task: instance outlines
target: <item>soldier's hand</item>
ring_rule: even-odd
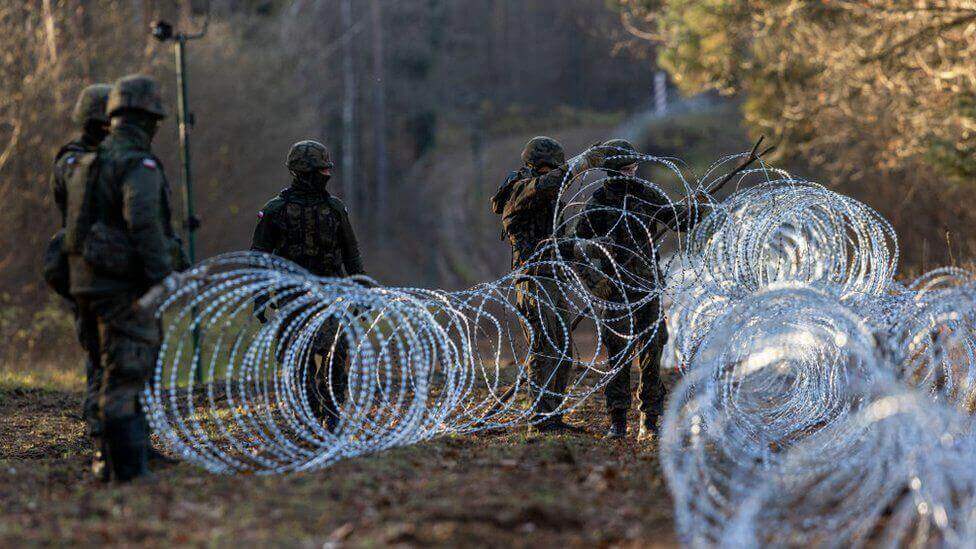
[[[209,269],[206,267],[199,267],[194,269],[183,272],[174,272],[157,284],[152,287],[140,298],[136,302],[135,307],[143,311],[147,311],[154,310],[164,296],[171,294],[177,290],[181,285],[202,281],[209,275]]]

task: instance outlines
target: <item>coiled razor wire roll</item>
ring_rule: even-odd
[[[697,227],[689,241],[689,256],[672,277],[669,315],[671,366],[688,372],[670,398],[659,450],[674,500],[681,539],[694,546],[854,546],[867,544],[972,547],[976,544],[974,533],[976,478],[971,465],[976,457],[972,427],[976,298],[972,274],[959,269],[938,269],[906,287],[893,282],[898,245],[889,225],[869,208],[820,187],[784,180],[738,192]]]
[[[939,269],[908,285],[897,284],[898,241],[889,223],[867,205],[764,165],[735,174],[738,190],[720,202],[705,193],[742,155],[723,158],[698,179],[677,160],[616,150],[608,156],[642,163],[654,181],[607,170],[573,170],[586,156],[574,157],[560,190],[550,238],[541,243],[528,263],[500,279],[457,292],[377,286],[372,280],[320,278],[273,256],[244,252],[215,257],[171,278],[152,297],[163,327],[162,351],[143,399],[155,433],[176,454],[211,471],[272,473],[316,469],[344,459],[449,434],[517,426],[547,419],[537,411],[541,399],[559,397],[555,415],[570,411],[602,387],[664,328],[670,334],[663,365],[683,376],[670,398],[662,427],[660,451],[682,539],[694,546],[905,545],[973,546],[976,542],[976,446],[971,423],[976,400],[976,275],[959,269]],[[688,216],[691,232],[661,234],[641,198],[631,197],[619,207],[591,202],[594,192],[620,182],[640,186],[646,196],[695,196],[695,200],[665,200],[655,206]],[[345,395],[332,430],[315,414],[309,380],[332,379],[342,341],[348,349],[347,384],[330,383],[327,391]],[[628,238],[582,237],[577,229],[594,207],[626,229]],[[564,383],[526,368],[533,354],[570,367]],[[608,357],[610,338],[625,342],[625,352]],[[637,313],[651,305],[659,314],[648,322]]]
[[[619,172],[569,169],[559,192],[567,207],[553,216],[553,237],[543,241],[528,264],[498,280],[456,292],[410,288],[379,287],[367,279],[318,278],[287,261],[260,253],[242,252],[215,257],[169,279],[152,298],[163,327],[163,340],[155,372],[143,398],[155,434],[178,455],[211,471],[274,473],[322,468],[338,460],[441,436],[536,422],[571,410],[611,380],[625,360],[606,356],[606,338],[612,336],[626,342],[622,356],[634,356],[662,326],[661,315],[650,323],[637,321],[632,311],[660,297],[665,285],[657,268],[661,246],[684,247],[681,237],[651,239],[654,223],[623,207],[614,213],[648,243],[630,251],[628,265],[617,263],[619,242],[575,238],[574,230],[589,195],[608,181],[621,179]],[[348,381],[342,388],[333,381],[325,392],[346,397],[338,409],[339,425],[330,431],[315,412],[309,380],[331,377],[338,365],[334,350],[348,347]],[[638,162],[653,164],[671,176],[670,186],[693,195],[704,183],[691,183],[676,161],[615,149]],[[572,368],[563,383],[552,373],[533,374],[525,367],[533,352]],[[572,327],[585,319],[596,334],[584,345],[573,344]],[[638,177],[629,180],[662,196],[668,208],[678,208],[658,185]],[[558,396],[562,404],[547,413],[536,412],[541,399]],[[731,164],[739,157],[730,155],[717,165]],[[530,323],[527,315],[552,320]],[[702,216],[696,202],[689,215]],[[584,160],[582,155],[569,161],[574,167]]]
[[[669,403],[661,444],[662,465],[669,480],[676,507],[677,524],[696,546],[719,543],[727,522],[784,451],[814,433],[843,421],[863,406],[862,387],[882,372],[871,334],[855,314],[838,303],[835,297],[796,283],[782,283],[744,299],[714,323],[686,377],[675,390]]]

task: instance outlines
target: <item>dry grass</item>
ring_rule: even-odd
[[[185,463],[158,470],[155,479],[126,486],[101,486],[86,478],[88,450],[79,413],[81,394],[80,367],[36,366],[29,368],[0,368],[0,451],[0,509],[0,545],[31,544],[260,544],[319,546],[333,542],[355,546],[388,544],[427,545],[555,546],[608,545],[674,545],[671,508],[653,447],[632,441],[608,443],[601,439],[604,421],[597,398],[571,417],[571,422],[588,427],[583,435],[537,436],[520,429],[497,435],[452,437],[341,463],[321,472],[276,477],[212,475]]]

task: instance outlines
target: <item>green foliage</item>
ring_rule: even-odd
[[[780,145],[780,152],[838,174],[857,175],[867,170],[882,172],[913,170],[919,161],[958,181],[973,178],[973,98],[976,94],[976,66],[972,62],[976,13],[944,3],[908,3],[896,1],[834,2],[767,0],[744,2],[729,0],[690,1],[620,0],[624,10],[641,15],[650,35],[659,40],[658,60],[685,94],[711,90],[743,96],[742,113],[751,130],[773,137]]]
[[[748,58],[743,57],[748,53],[749,38],[743,31],[743,23],[748,24],[748,13],[743,3],[732,0],[709,0],[700,2],[692,0],[679,0],[665,3],[659,19],[659,31],[666,41],[665,47],[660,50],[658,61],[661,67],[670,72],[676,84],[687,93],[699,93],[710,89],[730,93],[738,88],[743,77],[747,77]]]

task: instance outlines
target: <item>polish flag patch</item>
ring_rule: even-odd
[[[157,169],[157,165],[156,161],[150,158],[144,158],[142,161],[142,165],[148,168],[153,170]]]
[[[257,217],[260,219],[264,217],[264,213],[263,210],[259,210],[257,213]]]

